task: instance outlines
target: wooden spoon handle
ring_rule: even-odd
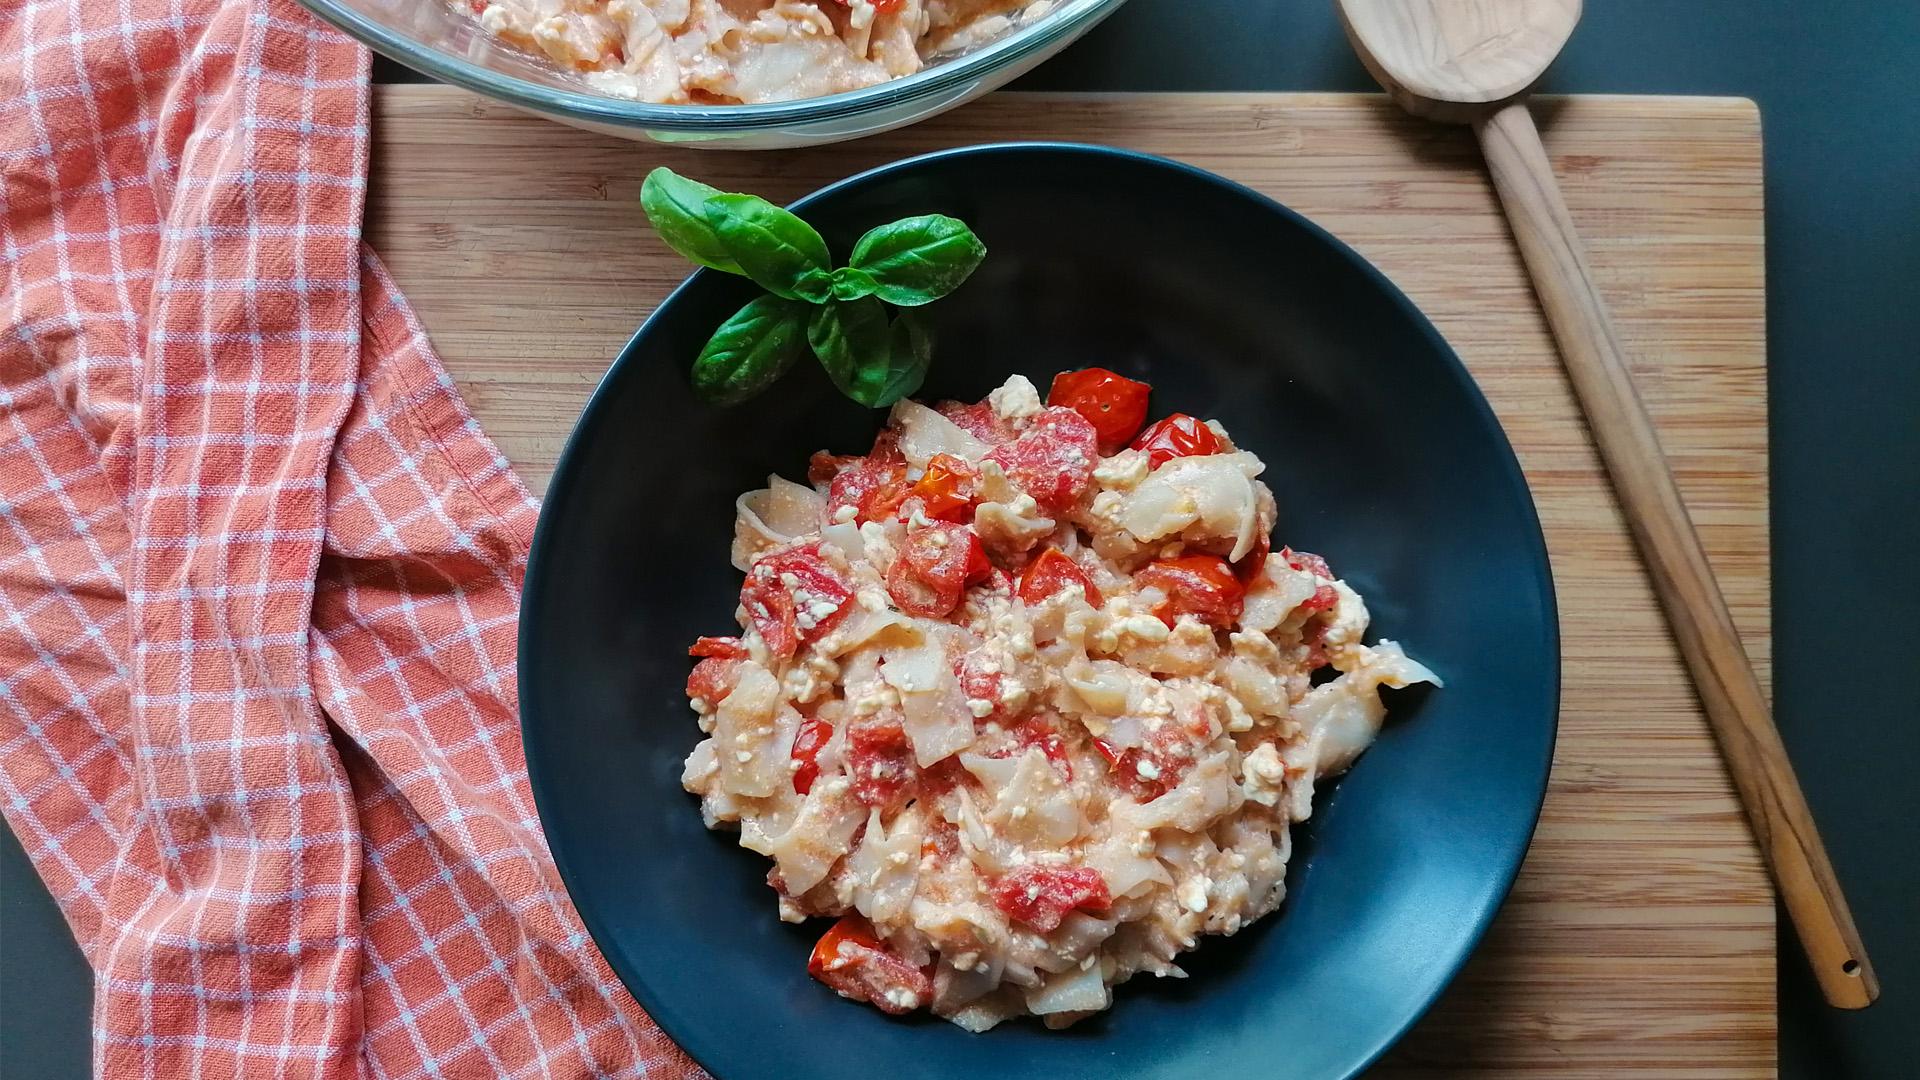
[[[1525,101],[1515,101],[1479,120],[1475,126],[1494,183],[1595,439],[1756,836],[1827,1002],[1841,1008],[1865,1008],[1878,996],[1878,984],[1786,752],[1659,444],[1652,422],[1634,388],[1627,364]]]

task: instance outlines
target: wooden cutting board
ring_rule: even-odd
[[[1564,639],[1564,693],[1554,773],[1537,836],[1509,903],[1457,983],[1379,1071],[1389,1076],[1730,1078],[1774,1074],[1774,908],[1766,876],[1555,355],[1550,338],[1467,132],[1409,120],[1379,97],[1339,95],[997,95],[907,130],[825,149],[753,154],[706,153],[622,142],[531,118],[448,87],[378,86],[368,235],[415,306],[477,417],[537,492],[542,488],[577,412],[623,341],[689,269],[648,232],[635,201],[643,173],[658,164],[783,201],[866,167],[935,148],[1003,139],[1063,139],[1114,144],[1176,157],[1255,187],[1315,219],[1380,266],[1431,318],[1468,364],[1506,428],[1532,485],[1552,553]],[[1761,151],[1758,111],[1745,99],[1545,98],[1536,105],[1544,137],[1685,494],[1764,684],[1770,672]]]

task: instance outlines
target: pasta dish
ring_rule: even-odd
[[[1221,425],[1176,413],[1145,427],[1149,387],[1098,368],[1060,375],[1044,403],[1032,383],[1016,375],[978,404],[899,402],[867,455],[814,454],[805,484],[777,478],[739,498],[731,558],[744,575],[736,636],[699,638],[687,691],[703,734],[683,772],[710,828],[738,828],[740,845],[768,857],[781,919],[837,918],[812,952],[811,973],[841,994],[897,1014],[925,1007],[973,1032],[1029,1013],[1058,1028],[1111,1005],[1111,988],[1139,973],[1182,978],[1177,960],[1205,934],[1232,934],[1281,904],[1292,824],[1310,816],[1315,783],[1344,771],[1371,742],[1385,718],[1379,688],[1440,681],[1391,642],[1365,643],[1367,606],[1320,556],[1269,546],[1278,513],[1258,456],[1236,446]]]

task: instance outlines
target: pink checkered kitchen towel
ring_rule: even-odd
[[[531,804],[518,729],[513,645],[520,586],[536,505],[462,405],[404,301],[359,238],[368,149],[368,54],[285,0],[0,0],[0,265],[0,808],[56,896],[96,973],[95,1062],[101,1078],[683,1076],[696,1071],[614,980],[561,891]]]

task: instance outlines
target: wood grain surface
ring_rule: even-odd
[[[1774,906],[1764,869],[1589,437],[1468,130],[1418,122],[1378,97],[1338,95],[997,95],[899,133],[829,148],[758,154],[703,154],[579,133],[440,86],[378,86],[368,227],[371,240],[411,299],[479,420],[536,491],[542,488],[573,418],[619,346],[686,270],[646,229],[635,200],[645,170],[666,163],[721,186],[786,199],[868,166],[937,147],[1014,138],[1075,139],[1171,155],[1254,186],[1313,218],[1377,264],[1425,310],[1472,370],[1507,430],[1533,487],[1553,560],[1563,633],[1564,683],[1555,770],[1537,836],[1508,904],[1451,991],[1378,1070],[1383,1076],[1738,1078],[1774,1075]],[[1536,102],[1543,138],[1682,490],[1763,684],[1770,674],[1761,155],[1759,115],[1749,101],[1689,98],[1575,98]]]

